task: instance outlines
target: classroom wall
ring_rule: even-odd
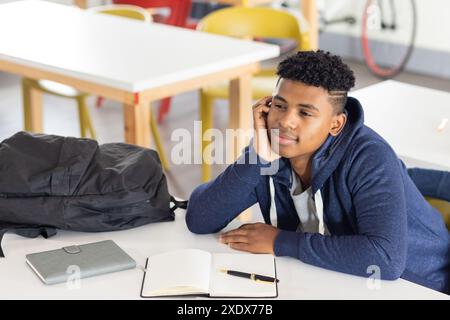
[[[416,41],[417,47],[448,52],[450,52],[450,18],[450,1],[446,0],[416,0],[418,19],[418,29]],[[317,0],[318,6],[329,8],[324,12],[328,12],[335,16],[341,16],[351,14],[357,15],[357,24],[353,26],[341,25],[330,26],[326,31],[348,35],[359,36],[361,29],[361,19],[366,1],[362,0]],[[398,5],[398,14],[400,20],[402,15],[407,10],[407,0],[395,0],[396,8]],[[395,33],[390,37],[383,39],[387,41],[398,43],[401,38],[401,30]],[[383,0],[386,5],[389,1]]]
[[[418,24],[415,49],[406,70],[450,79],[450,18],[450,1],[446,0],[416,0]],[[339,17],[351,14],[357,16],[357,23],[353,26],[344,24],[340,25],[329,26],[326,30],[320,37],[320,47],[326,50],[329,50],[346,57],[355,59],[362,60],[362,54],[360,42],[361,24],[362,13],[366,2],[365,0],[317,0],[318,7],[327,9],[324,11],[330,16]],[[385,36],[377,39],[380,46],[402,46],[401,38],[402,40],[401,30],[389,36]],[[399,20],[406,10],[405,4],[407,0],[395,0],[398,6],[398,10]],[[383,2],[388,4],[387,0]]]

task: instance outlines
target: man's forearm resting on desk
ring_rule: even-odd
[[[393,280],[400,277],[443,292],[449,291],[450,275],[450,236],[439,213],[428,204],[409,175],[408,171],[385,140],[364,124],[363,108],[356,99],[347,97],[347,93],[354,84],[353,73],[338,57],[319,51],[299,53],[281,62],[278,68],[279,81],[273,97],[263,98],[253,106],[255,137],[239,159],[214,180],[196,188],[191,195],[186,217],[187,227],[194,233],[217,233],[243,211],[258,202],[266,224],[249,224],[221,235],[220,240],[235,249],[258,253],[268,253],[296,258],[306,263],[333,270],[361,276],[370,276],[374,270],[380,270],[380,279]],[[279,168],[275,173],[262,174],[269,167]],[[450,181],[445,185],[442,180],[438,188],[450,188]],[[248,161],[257,158],[256,164]],[[436,190],[437,195],[446,194]],[[431,179],[428,183],[439,183]]]

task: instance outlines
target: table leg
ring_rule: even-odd
[[[124,104],[124,119],[125,141],[127,143],[133,144],[145,147],[150,147],[150,102],[145,103],[129,104]]]
[[[318,33],[319,35],[318,28],[318,15],[316,3],[316,0],[301,0],[302,13],[309,25],[310,41],[312,51],[313,50],[317,50],[319,48]]]
[[[251,79],[251,75],[245,75],[230,81],[230,91],[229,95],[230,99],[230,117],[229,128],[234,130],[238,129],[242,129],[248,133],[248,130],[252,128],[252,100]],[[239,134],[233,134],[233,140],[230,145],[230,150],[226,150],[231,153],[234,161],[239,156],[244,147],[248,145],[250,136],[244,132],[241,132],[245,135]],[[250,221],[252,217],[251,210],[247,209],[240,214],[238,218],[241,222],[246,222]]]
[[[246,75],[239,78],[231,80],[230,85],[230,91],[229,95],[230,99],[230,109],[229,128],[235,132],[234,130],[240,129],[247,130],[251,129],[252,117],[252,98],[251,79],[251,75]],[[249,142],[249,136],[238,135],[237,139],[233,139],[230,150],[226,150],[231,153],[233,161],[239,156],[242,150]]]
[[[25,131],[37,133],[43,133],[43,121],[42,98],[43,100],[42,92],[31,87],[27,86],[25,82],[23,82],[22,85],[23,98],[24,118],[24,127]]]

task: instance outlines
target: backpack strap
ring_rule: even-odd
[[[35,227],[23,225],[11,225],[4,226],[0,226],[0,258],[4,258],[5,256],[1,245],[4,234],[10,231],[14,232],[18,235],[29,238],[35,238],[42,235],[46,239],[53,236],[57,234],[57,229],[52,227],[48,227],[40,226]]]
[[[171,212],[175,212],[175,210],[179,208],[182,209],[187,209],[188,201],[180,201],[176,200],[173,196],[170,196],[170,203],[171,201],[174,205],[171,209],[170,207]]]
[[[5,257],[4,255],[4,251],[3,253],[2,247],[1,245],[4,234],[8,231],[7,229],[3,229],[1,230],[0,231],[0,258],[4,258]]]
[[[29,238],[35,238],[39,236],[41,236],[45,238],[46,239],[53,236],[57,234],[57,229],[52,227],[46,227],[43,226],[39,227],[27,227],[16,229],[15,232],[18,235]]]

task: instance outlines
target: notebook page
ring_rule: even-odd
[[[261,283],[249,279],[228,275],[219,270],[224,269],[235,270],[250,273],[255,273],[268,276],[275,277],[275,273],[274,256],[269,254],[228,254],[216,253],[212,255],[212,262],[210,286],[210,295],[218,297],[277,297],[277,289],[276,284],[268,283]]]
[[[208,293],[209,285],[209,278],[211,263],[211,254],[205,251],[194,249],[184,249],[160,254],[149,257],[142,293],[143,296],[168,295],[203,293]]]

